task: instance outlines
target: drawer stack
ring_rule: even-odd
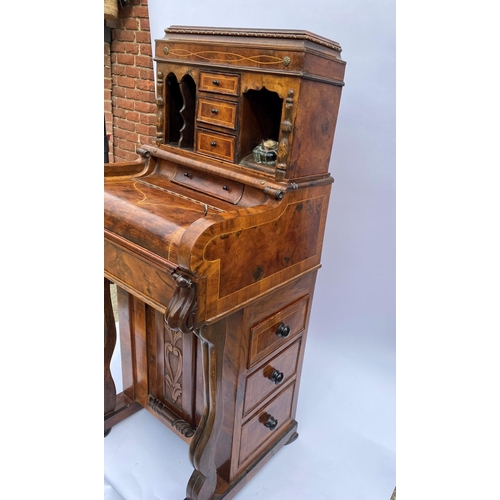
[[[200,72],[199,87],[200,92],[197,101],[197,109],[196,114],[197,126],[196,151],[216,158],[234,162],[236,157],[236,142],[239,83],[239,75],[233,74],[227,74]]]
[[[282,436],[294,418],[297,397],[298,379],[304,344],[303,336],[306,326],[308,302],[309,297],[305,296],[264,319],[250,328],[249,347],[241,421],[238,457],[238,471],[246,467],[267,447]]]

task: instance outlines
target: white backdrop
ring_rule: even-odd
[[[165,28],[171,25],[298,29],[310,31],[338,42],[343,48],[342,57],[347,63],[345,81],[330,167],[334,179],[322,258],[323,266],[318,276],[298,407],[299,440],[282,450],[238,495],[238,500],[261,498],[273,499],[314,498],[353,500],[389,500],[395,485],[395,111],[395,2],[390,0],[311,0],[304,2],[277,0],[270,2],[256,0],[241,5],[233,0],[188,0],[181,2],[149,0],[151,34],[153,40],[163,37]],[[106,498],[130,500],[181,500],[191,470],[187,458],[187,449],[144,410],[113,429],[105,441]],[[179,467],[178,473],[166,472],[173,464]]]

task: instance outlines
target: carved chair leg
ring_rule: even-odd
[[[115,321],[113,312],[110,289],[111,283],[106,277],[104,280],[104,413],[105,415],[115,409],[116,401],[116,387],[112,377],[110,368],[111,360],[115,347],[117,338]],[[109,429],[103,434],[107,436],[111,429]]]
[[[214,495],[217,483],[217,474],[215,460],[216,443],[221,429],[223,417],[223,400],[221,392],[222,372],[225,338],[225,333],[218,325],[196,332],[202,343],[205,404],[205,411],[190,446],[190,459],[195,469],[188,483],[186,493],[186,500],[211,500]]]

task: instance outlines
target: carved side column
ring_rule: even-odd
[[[111,283],[106,277],[104,280],[104,416],[115,409],[116,401],[116,387],[110,369],[111,359],[115,348],[117,336],[114,315],[112,305],[110,289]],[[105,432],[105,436],[110,432],[110,428]]]
[[[164,100],[163,95],[164,81],[164,77],[162,72],[158,70],[157,77],[157,97],[156,101],[157,107],[157,115],[156,126],[157,130],[156,135],[156,145],[159,146],[164,143]]]
[[[292,115],[294,91],[290,88],[285,103],[285,116],[283,121],[281,124],[282,138],[278,146],[277,160],[276,165],[276,172],[275,179],[278,181],[282,181],[285,177],[287,168],[289,152],[289,137],[293,128],[291,120],[292,120]]]
[[[186,500],[211,500],[214,495],[217,483],[217,472],[215,462],[215,446],[220,433],[223,419],[222,372],[224,358],[225,332],[224,323],[218,323],[209,327],[195,329],[196,298],[196,286],[189,277],[174,273],[177,288],[166,316],[166,321],[169,328],[173,330],[179,330],[186,334],[194,332],[201,341],[204,393],[204,410],[203,415],[190,444],[190,459],[194,469],[186,489]]]

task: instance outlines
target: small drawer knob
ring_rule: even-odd
[[[187,172],[184,172],[184,176],[188,178],[191,178],[191,173]]]
[[[279,371],[275,369],[269,377],[271,381],[278,385],[284,380],[284,373]]]
[[[217,145],[216,141],[211,141],[210,144],[210,146],[215,147]]]
[[[215,79],[212,81],[213,85],[219,86],[218,85],[220,84],[219,80]]]
[[[290,334],[290,328],[289,326],[284,324],[285,323],[281,323],[278,328],[276,335],[280,337],[285,338]]]
[[[276,428],[278,424],[278,420],[273,417],[274,416],[269,416],[265,423],[264,422],[265,427],[269,428],[271,431],[275,429]]]
[[[214,107],[211,111],[213,115],[214,114],[216,115],[218,114],[218,110],[215,108]]]
[[[225,185],[223,185],[222,188],[223,190],[228,191],[229,191],[229,186]]]

